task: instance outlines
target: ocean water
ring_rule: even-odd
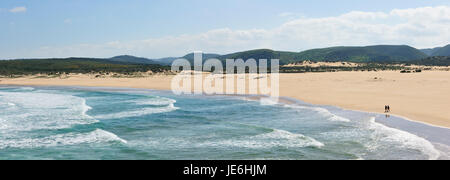
[[[287,104],[280,104],[267,100],[255,101],[242,97],[202,96],[175,96],[168,92],[145,90],[108,88],[54,87],[22,87],[2,86],[0,92],[0,159],[195,159],[373,159],[448,159],[448,146],[450,137],[448,129],[413,123],[399,118],[386,119],[383,115],[359,112],[347,111],[334,107],[316,106],[300,102]]]

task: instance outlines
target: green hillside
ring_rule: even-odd
[[[121,56],[116,56],[112,58],[111,58],[107,60],[118,62],[130,63],[135,64],[157,64],[159,63],[152,60],[145,58],[136,57],[127,55],[123,55]]]
[[[182,57],[169,57],[157,59],[151,59],[154,63],[162,65],[171,65],[173,61],[183,58],[193,63],[194,57],[194,56],[193,52]],[[215,54],[211,54],[203,53],[203,60],[206,60],[212,58],[216,58],[220,56],[221,55]]]
[[[434,52],[433,52],[431,56],[450,56],[450,45],[448,45],[446,46],[438,49]]]
[[[176,61],[174,60],[179,59],[179,57],[165,57],[167,58],[153,59],[151,60],[161,65],[171,65],[173,61]]]
[[[78,73],[101,72],[115,72],[119,73],[140,72],[145,72],[150,70],[154,72],[160,72],[170,68],[158,65],[145,65],[131,64],[123,62],[116,62],[108,60],[103,59],[85,58],[67,58],[65,59],[34,59],[12,60],[4,60],[0,61],[0,75],[34,74],[43,73],[43,74],[62,73]]]
[[[261,49],[239,52],[225,55],[211,54],[203,54],[203,59],[217,58],[223,61],[227,59],[242,59],[247,60],[252,58],[258,61],[260,59],[279,59],[281,65],[307,60],[316,61],[343,61],[356,62],[379,63],[407,62],[411,63],[437,65],[449,63],[444,57],[427,58],[427,54],[409,46],[380,45],[378,46],[356,47],[334,47],[318,49],[314,49],[301,52],[296,52],[276,51],[268,49]],[[75,73],[98,72],[142,72],[150,70],[156,72],[164,71],[177,58],[148,59],[124,55],[126,56],[118,56],[107,59],[83,58],[49,59],[36,59],[10,60],[0,61],[0,75],[17,74],[55,73],[58,72]],[[438,56],[450,56],[450,45],[432,52]],[[193,53],[181,57],[193,62],[194,57]]]
[[[203,60],[211,59],[212,58],[216,58],[220,56],[219,54],[215,54],[203,53]],[[193,61],[194,59],[194,53],[189,53],[191,54],[188,54],[182,57],[183,58],[188,59],[186,60]]]
[[[382,62],[403,61],[407,61],[425,58],[427,55],[419,50],[409,46],[380,45],[378,46],[354,47],[335,47],[309,50],[302,52],[297,55],[297,60],[325,61],[339,61],[362,62]]]
[[[421,51],[429,56],[431,56],[437,51],[443,47],[437,47],[435,48],[421,49],[419,50]]]
[[[274,59],[278,59],[280,60],[280,64],[286,64],[297,61],[296,57],[297,53],[294,52],[276,51],[268,49],[256,49],[258,50],[253,50],[249,51],[241,52],[225,55],[219,57],[219,59],[223,60],[230,59],[237,59],[239,58],[245,60],[251,59],[251,58],[256,60],[263,59],[268,59],[266,60]]]
[[[216,58],[221,60],[232,59],[236,59],[240,58],[246,60],[253,58],[258,61],[260,59],[279,59],[281,65],[307,60],[316,61],[332,61],[367,62],[388,62],[410,61],[429,57],[422,51],[406,45],[376,45],[378,46],[355,47],[334,47],[318,49],[314,49],[301,52],[296,52],[276,51],[268,49],[259,49],[233,53],[225,55],[203,53],[203,61],[212,58]],[[138,58],[130,56],[119,56],[111,59],[112,60],[120,62],[127,62],[137,64],[151,64],[170,65],[175,60],[179,58],[168,58],[154,59]],[[184,58],[188,60],[192,63],[195,55],[191,53],[180,58]]]
[[[260,59],[279,59],[282,65],[306,60],[317,61],[338,61],[361,62],[385,62],[408,61],[425,58],[428,56],[419,50],[408,46],[378,45],[380,46],[354,47],[332,47],[328,48],[307,50],[299,53],[294,52],[276,51],[268,49],[262,49],[240,52],[217,57],[222,60],[241,58],[245,60],[252,58],[257,60]]]

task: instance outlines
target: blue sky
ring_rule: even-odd
[[[401,19],[397,16],[386,19],[377,16],[373,23],[366,19],[360,29],[332,34],[324,32],[328,37],[326,43],[320,34],[309,34],[313,37],[305,37],[308,33],[300,28],[307,28],[304,23],[315,20],[316,24],[307,24],[314,27],[327,18],[335,18],[353,12],[385,13],[391,16],[394,9],[410,9],[415,12],[422,12],[419,8],[428,7],[444,7],[443,11],[450,6],[450,0],[381,0],[375,1],[353,0],[323,0],[309,1],[287,0],[276,1],[261,0],[108,0],[3,0],[0,3],[0,58],[92,56],[97,57],[107,57],[127,53],[152,58],[168,56],[179,56],[192,50],[214,51],[220,53],[257,48],[270,48],[297,51],[329,45],[368,45],[376,43],[389,44],[406,44],[418,47],[429,47],[443,45],[450,40],[439,32],[423,32],[419,29],[408,28],[391,35],[402,36],[405,32],[421,36],[424,35],[422,39],[413,39],[393,37],[386,39],[377,39],[375,34],[370,29],[360,30],[371,24],[396,25],[400,28],[406,28],[405,23],[424,16],[417,13],[418,18]],[[342,25],[333,23],[341,20],[337,19],[324,22],[331,24],[323,28],[338,28]],[[424,27],[436,25],[440,22],[448,23],[447,16],[437,20],[435,24],[420,24]],[[282,40],[283,36],[299,35],[296,42]],[[278,30],[294,23],[300,24],[304,27]],[[347,33],[358,35],[360,41],[352,41],[353,37],[343,38]],[[424,38],[445,40],[421,42]],[[434,18],[433,9],[428,9],[430,16]],[[172,41],[173,44],[162,43],[161,41]],[[446,16],[445,11],[436,16]],[[341,29],[349,28],[348,24]],[[418,24],[411,23],[411,27]]]

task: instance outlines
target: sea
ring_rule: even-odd
[[[338,107],[313,105],[294,99],[284,98],[285,104],[266,97],[234,96],[175,95],[168,91],[121,88],[89,87],[46,87],[0,86],[0,159],[5,160],[15,159],[22,160],[34,159],[53,160],[66,159],[73,160],[86,159],[91,160],[132,159],[157,160],[342,160],[425,159],[450,159],[450,129],[420,123],[394,116],[388,117],[382,114],[345,110]]]

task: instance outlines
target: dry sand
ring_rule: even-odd
[[[307,102],[315,104],[338,106],[347,109],[383,113],[385,105],[390,105],[392,110],[392,114],[403,116],[412,120],[419,121],[439,126],[450,127],[450,72],[446,71],[428,71],[420,73],[402,74],[398,72],[390,71],[381,71],[377,72],[341,72],[319,73],[293,74],[280,74],[280,95],[295,98]],[[141,88],[163,90],[169,90],[171,86],[171,79],[175,76],[165,75],[157,75],[141,78],[96,78],[92,75],[72,75],[67,78],[35,78],[31,77],[15,78],[0,78],[0,84],[7,85],[30,85],[61,86],[86,86],[109,87],[120,87]]]

